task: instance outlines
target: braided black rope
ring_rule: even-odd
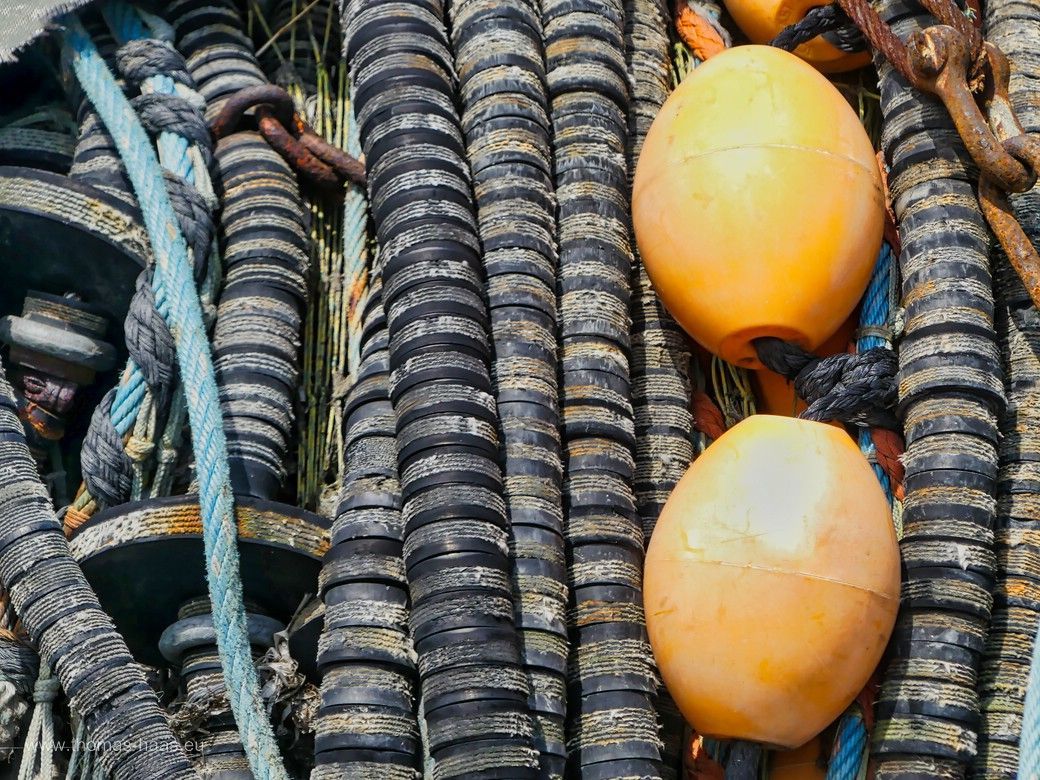
[[[860,31],[838,3],[812,7],[800,21],[786,27],[771,41],[770,45],[792,52],[801,45],[823,34],[828,42],[844,52],[855,53],[865,50],[867,44]]]
[[[808,408],[800,415],[805,419],[817,421],[839,421],[858,425],[896,429],[899,424],[893,411],[897,394],[897,358],[892,350],[880,347],[853,354],[846,353],[820,358],[791,343],[775,338],[762,338],[755,341],[755,347],[760,360],[767,368],[792,380],[798,395],[808,403]]]
[[[10,595],[11,603],[45,662],[54,669],[74,711],[80,713],[92,741],[110,747],[94,754],[104,774],[117,780],[195,777],[184,753],[171,730],[151,688],[73,558],[26,444],[13,393],[0,369],[0,458],[4,471],[4,487],[0,500],[0,581]]]

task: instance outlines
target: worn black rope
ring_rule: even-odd
[[[818,421],[838,421],[865,426],[898,429],[898,421],[893,411],[897,396],[896,376],[898,365],[895,354],[890,348],[878,347],[854,354],[846,353],[820,358],[791,343],[775,338],[759,338],[754,343],[760,361],[768,368],[794,381],[796,393],[807,402],[808,408],[801,414],[801,418]]]
[[[825,35],[828,42],[842,51],[849,53],[856,53],[866,50],[866,42],[860,30],[837,3],[811,8],[800,21],[785,28],[770,42],[772,46],[790,51],[820,35]]]

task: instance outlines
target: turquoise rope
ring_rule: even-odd
[[[214,371],[188,249],[175,218],[157,156],[134,111],[79,20],[71,15],[61,35],[77,78],[116,144],[138,199],[155,258],[154,284],[168,292],[169,325],[174,338],[187,404],[198,478],[208,585],[224,678],[231,706],[253,774],[259,780],[288,780],[260,694],[259,682],[251,654],[243,602],[232,491],[230,485],[226,445]]]
[[[885,242],[882,246],[867,290],[864,297],[860,320],[860,328],[882,328],[887,327],[890,315],[890,301],[891,277],[894,260],[890,246]],[[857,351],[862,352],[872,348],[890,346],[889,342],[879,335],[867,333],[858,338],[856,343]],[[881,466],[875,462],[871,465],[890,502],[893,498],[890,479]],[[868,429],[862,429],[859,433],[859,444],[866,457],[872,458],[875,448]]]
[[[141,410],[146,390],[143,374],[131,358],[128,362],[124,379],[117,388],[110,413],[115,430],[122,436],[126,435],[134,426]],[[118,40],[122,43],[132,40],[150,37],[151,33],[141,18],[131,6],[121,0],[112,0],[102,6],[103,15]],[[173,165],[166,167],[193,185],[196,183],[194,166],[189,156],[187,139],[174,133],[161,132],[157,141],[164,159],[175,161]],[[148,82],[158,93],[175,94],[174,81],[166,76],[158,75],[149,78]],[[157,311],[168,321],[170,314],[165,290],[158,284],[153,284]]]
[[[345,275],[348,281],[347,291],[349,299],[353,298],[354,292],[368,268],[367,235],[367,203],[364,188],[351,186],[346,188],[344,196],[343,247],[346,264]],[[347,372],[349,377],[354,378],[360,364],[361,328],[361,312],[367,298],[367,287],[365,292],[357,297],[355,310],[347,313]],[[347,152],[358,160],[361,156],[361,147],[358,130],[352,106],[348,109]]]
[[[850,711],[843,716],[840,722],[836,739],[837,743],[837,748],[827,767],[827,780],[853,780],[858,777],[865,754],[868,735],[862,716],[859,712]]]
[[[858,777],[863,760],[868,737],[862,714],[855,708],[850,708],[840,719],[836,744],[827,768],[827,780],[854,780]],[[890,293],[894,260],[889,244],[883,243],[863,301],[860,319],[860,328],[882,328],[888,325],[890,313]],[[882,336],[866,332],[856,340],[857,352],[890,345]],[[890,503],[893,498],[889,477],[877,463],[873,463],[873,469]],[[859,434],[859,444],[862,452],[869,458],[873,455],[875,448],[868,429],[862,429]]]

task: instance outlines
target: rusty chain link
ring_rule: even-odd
[[[340,191],[346,181],[361,185],[365,185],[365,172],[363,164],[328,142],[316,133],[295,109],[291,96],[282,88],[274,85],[259,85],[242,89],[230,97],[209,126],[214,138],[219,139],[237,130],[243,122],[247,111],[252,110],[259,131],[267,141],[306,182],[322,190]]]
[[[921,0],[922,6],[938,19],[939,24],[913,33],[905,44],[881,18],[868,0],[836,0],[868,40],[913,87],[937,96],[944,104],[960,136],[980,172],[979,199],[985,217],[1036,306],[1040,307],[1040,255],[1014,216],[1006,194],[1025,192],[1035,184],[1040,167],[1040,137],[1026,134],[1009,99],[1010,64],[997,46],[983,39],[978,26],[978,13],[972,5],[975,20],[959,9],[953,0]]]

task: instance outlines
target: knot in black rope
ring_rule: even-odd
[[[861,32],[841,7],[836,3],[811,8],[800,21],[785,28],[770,42],[772,46],[790,51],[822,34],[827,41],[842,51],[849,53],[856,53],[866,50],[866,43]]]
[[[774,338],[761,338],[753,342],[760,360],[768,368],[794,381],[796,393],[807,402],[808,407],[801,417],[817,421],[839,421],[858,425],[896,429],[898,422],[893,411],[897,396],[897,361],[893,350],[881,347],[854,354],[840,354],[822,359],[793,344]]]
[[[136,86],[151,76],[160,75],[167,76],[177,82],[194,89],[195,83],[188,70],[184,57],[168,42],[155,39],[139,39],[127,43],[118,49],[115,56],[118,69],[127,81]]]
[[[198,145],[206,159],[207,166],[212,156],[212,140],[209,129],[203,115],[196,106],[183,97],[161,93],[146,93],[133,98],[131,102],[140,119],[143,126],[152,133],[169,132],[179,135]]]

